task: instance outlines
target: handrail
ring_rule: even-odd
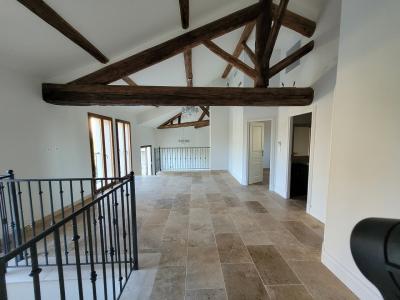
[[[114,192],[120,187],[130,181],[129,179],[124,182],[120,183],[107,192],[101,195],[94,200],[84,206],[73,213],[67,216],[62,220],[51,226],[47,229],[41,233],[40,233],[22,245],[12,250],[6,254],[0,257],[0,262],[4,261],[6,262],[14,258],[22,252],[26,250],[31,247],[31,245],[36,243],[42,240],[64,225],[68,222],[73,220],[76,217],[86,211],[93,206]]]

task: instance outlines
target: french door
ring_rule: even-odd
[[[116,120],[117,134],[117,144],[119,175],[121,177],[128,175],[132,170],[132,160],[131,137],[131,126],[129,122],[121,120]]]
[[[112,119],[108,117],[90,113],[88,115],[91,153],[92,173],[93,178],[111,178],[115,177],[114,153],[113,126]],[[100,180],[96,182],[96,191],[106,187],[112,184],[112,180],[110,179],[105,181]]]

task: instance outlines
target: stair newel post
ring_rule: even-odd
[[[136,206],[135,185],[135,181],[134,172],[131,172],[129,176],[130,186],[131,209],[132,227],[133,253],[134,251],[134,270],[138,270],[139,269],[138,258],[138,251],[137,230],[137,225],[136,210]]]
[[[13,224],[13,228],[15,235],[15,239],[16,237],[15,243],[16,247],[18,247],[22,245],[22,241],[21,224],[19,213],[18,202],[16,189],[15,180],[15,176],[13,170],[8,170],[11,192],[12,208],[10,208],[11,212],[13,215],[15,224]],[[22,260],[23,258],[23,253],[21,252],[18,259]]]
[[[0,259],[0,299],[5,300],[9,299],[8,298],[7,296],[6,277],[6,263],[4,260]]]

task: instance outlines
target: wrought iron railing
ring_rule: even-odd
[[[209,169],[210,147],[169,147],[167,148],[155,148],[154,152],[155,164],[155,168],[156,172],[163,171],[188,170],[205,169]]]
[[[0,263],[0,299],[8,299],[7,280],[7,270],[16,267],[29,267],[33,285],[33,299],[41,299],[41,282],[40,273],[46,266],[57,266],[60,299],[73,298],[84,299],[82,273],[87,271],[90,278],[92,299],[114,299],[119,298],[132,271],[138,269],[137,230],[134,174],[124,178],[112,178],[90,179],[81,178],[57,179],[16,179],[11,171],[7,176],[0,177],[1,244]],[[65,265],[72,265],[76,270],[77,289],[69,289],[66,294],[64,275]],[[99,284],[96,277],[100,273],[102,279]],[[99,186],[108,188],[100,188],[101,193],[95,193]]]

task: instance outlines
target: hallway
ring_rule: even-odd
[[[140,270],[132,274],[121,299],[313,299],[355,299],[354,295],[325,268],[320,261],[323,230],[322,224],[306,214],[302,203],[294,200],[287,201],[275,194],[267,191],[263,185],[241,186],[227,172],[196,172],[192,173],[172,173],[168,175],[136,178],[137,207],[139,234],[139,260]]]

